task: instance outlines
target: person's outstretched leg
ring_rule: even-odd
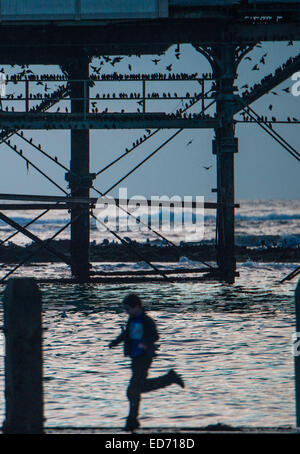
[[[183,388],[185,387],[184,382],[180,375],[174,370],[172,369],[167,373],[158,377],[145,379],[142,387],[141,392],[147,392],[158,389],[166,387],[173,384],[177,384]]]

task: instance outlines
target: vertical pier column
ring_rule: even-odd
[[[295,291],[295,305],[296,327],[296,331],[294,334],[294,343],[293,347],[294,359],[295,381],[295,389],[296,411],[296,427],[300,428],[300,278]]]
[[[71,210],[71,248],[70,248],[72,264],[71,269],[73,275],[81,282],[87,282],[89,278],[89,270],[90,268],[89,261],[90,226],[89,211],[88,205],[76,205]],[[69,183],[72,197],[81,197],[88,198],[90,195],[90,189],[92,181],[89,171],[90,167],[89,144],[89,130],[78,129],[71,129],[71,149],[70,172],[66,175],[66,179]],[[88,84],[82,81],[89,79],[89,61],[87,57],[81,56],[66,66],[70,83],[71,113],[87,113],[89,103],[83,99],[88,97],[89,93]]]
[[[218,204],[217,213],[217,262],[220,270],[225,280],[229,283],[234,283],[236,266],[235,253],[235,218],[234,205],[235,201],[234,190],[234,155],[238,150],[238,143],[235,137],[235,132],[233,115],[234,99],[234,80],[236,76],[235,47],[229,44],[218,48],[214,49],[213,58],[214,56],[216,85],[216,107],[218,122],[218,126],[215,130],[215,139],[213,145],[213,151],[216,155],[217,163],[217,200]]]

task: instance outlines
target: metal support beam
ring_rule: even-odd
[[[27,237],[38,244],[42,247],[50,252],[67,264],[70,265],[70,261],[68,257],[64,254],[62,252],[58,251],[50,245],[45,241],[42,240],[24,227],[23,227],[15,221],[7,216],[0,212],[0,219],[18,231],[22,233]]]
[[[212,151],[216,154],[217,164],[217,201],[218,205],[217,212],[217,262],[220,270],[225,279],[229,283],[233,283],[235,275],[236,265],[235,255],[234,212],[234,154],[238,149],[237,140],[235,137],[233,113],[234,105],[234,80],[236,76],[235,47],[229,44],[225,46],[215,48],[211,51],[215,61],[214,69],[217,80],[217,88],[216,107],[218,122],[218,126],[215,130],[214,150]]]
[[[86,114],[85,119],[83,114],[75,115],[71,113],[46,113],[6,112],[0,112],[0,121],[3,128],[14,130],[22,129],[31,130],[43,129],[50,130],[63,130],[76,129],[80,130],[95,129],[152,129],[156,128],[167,129],[172,129],[183,128],[187,129],[214,128],[216,125],[216,119],[209,115],[204,117],[200,114],[195,114],[189,118],[180,117],[180,115],[160,113],[112,113]]]
[[[71,209],[71,244],[70,248],[72,265],[71,266],[72,275],[76,277],[81,282],[87,282],[89,278],[89,253],[90,229],[89,208],[86,204],[82,206],[73,206]],[[71,149],[70,172],[66,174],[66,179],[69,183],[72,197],[78,197],[89,198],[92,181],[89,171],[90,160],[89,151],[89,129],[83,129],[79,130],[71,129]],[[83,98],[88,94],[88,87],[86,82],[75,81],[70,82],[71,100],[71,109],[72,113],[81,113],[84,117],[88,111],[88,105]],[[67,71],[70,79],[89,79],[89,61],[87,56],[80,56],[77,60],[73,60],[67,67]],[[73,98],[81,98],[79,100]]]

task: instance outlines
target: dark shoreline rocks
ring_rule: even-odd
[[[191,260],[196,261],[205,261],[207,262],[216,260],[216,250],[214,245],[184,245],[176,247],[172,246],[158,246],[146,244],[133,243],[129,246],[138,252],[140,257],[136,255],[123,244],[96,245],[92,243],[90,247],[90,258],[91,262],[138,262],[142,260],[141,255],[146,261],[159,262],[178,262],[181,257],[186,257]],[[277,247],[265,248],[251,248],[244,246],[236,246],[236,260],[239,262],[245,262],[250,260],[256,262],[278,262],[295,263],[300,262],[300,248]],[[26,247],[11,244],[0,246],[0,262],[5,263],[17,263],[32,255],[26,263],[49,262],[62,262],[51,253],[35,244],[31,244]],[[67,240],[51,241],[51,246],[69,256],[69,248],[70,242]]]

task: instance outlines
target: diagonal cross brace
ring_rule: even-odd
[[[293,59],[291,63],[287,64],[284,68],[278,68],[275,72],[270,78],[266,78],[260,83],[258,87],[253,89],[248,95],[244,97],[240,96],[235,96],[235,105],[233,109],[233,115],[239,112],[243,108],[256,101],[261,97],[293,75],[295,72],[299,71],[300,67],[300,54]]]
[[[54,248],[46,243],[46,241],[41,240],[41,239],[19,224],[15,221],[5,215],[1,212],[0,213],[0,219],[11,226],[19,231],[32,240],[37,243],[42,247],[50,252],[59,258],[68,265],[71,265],[71,260],[64,254],[58,251]]]

